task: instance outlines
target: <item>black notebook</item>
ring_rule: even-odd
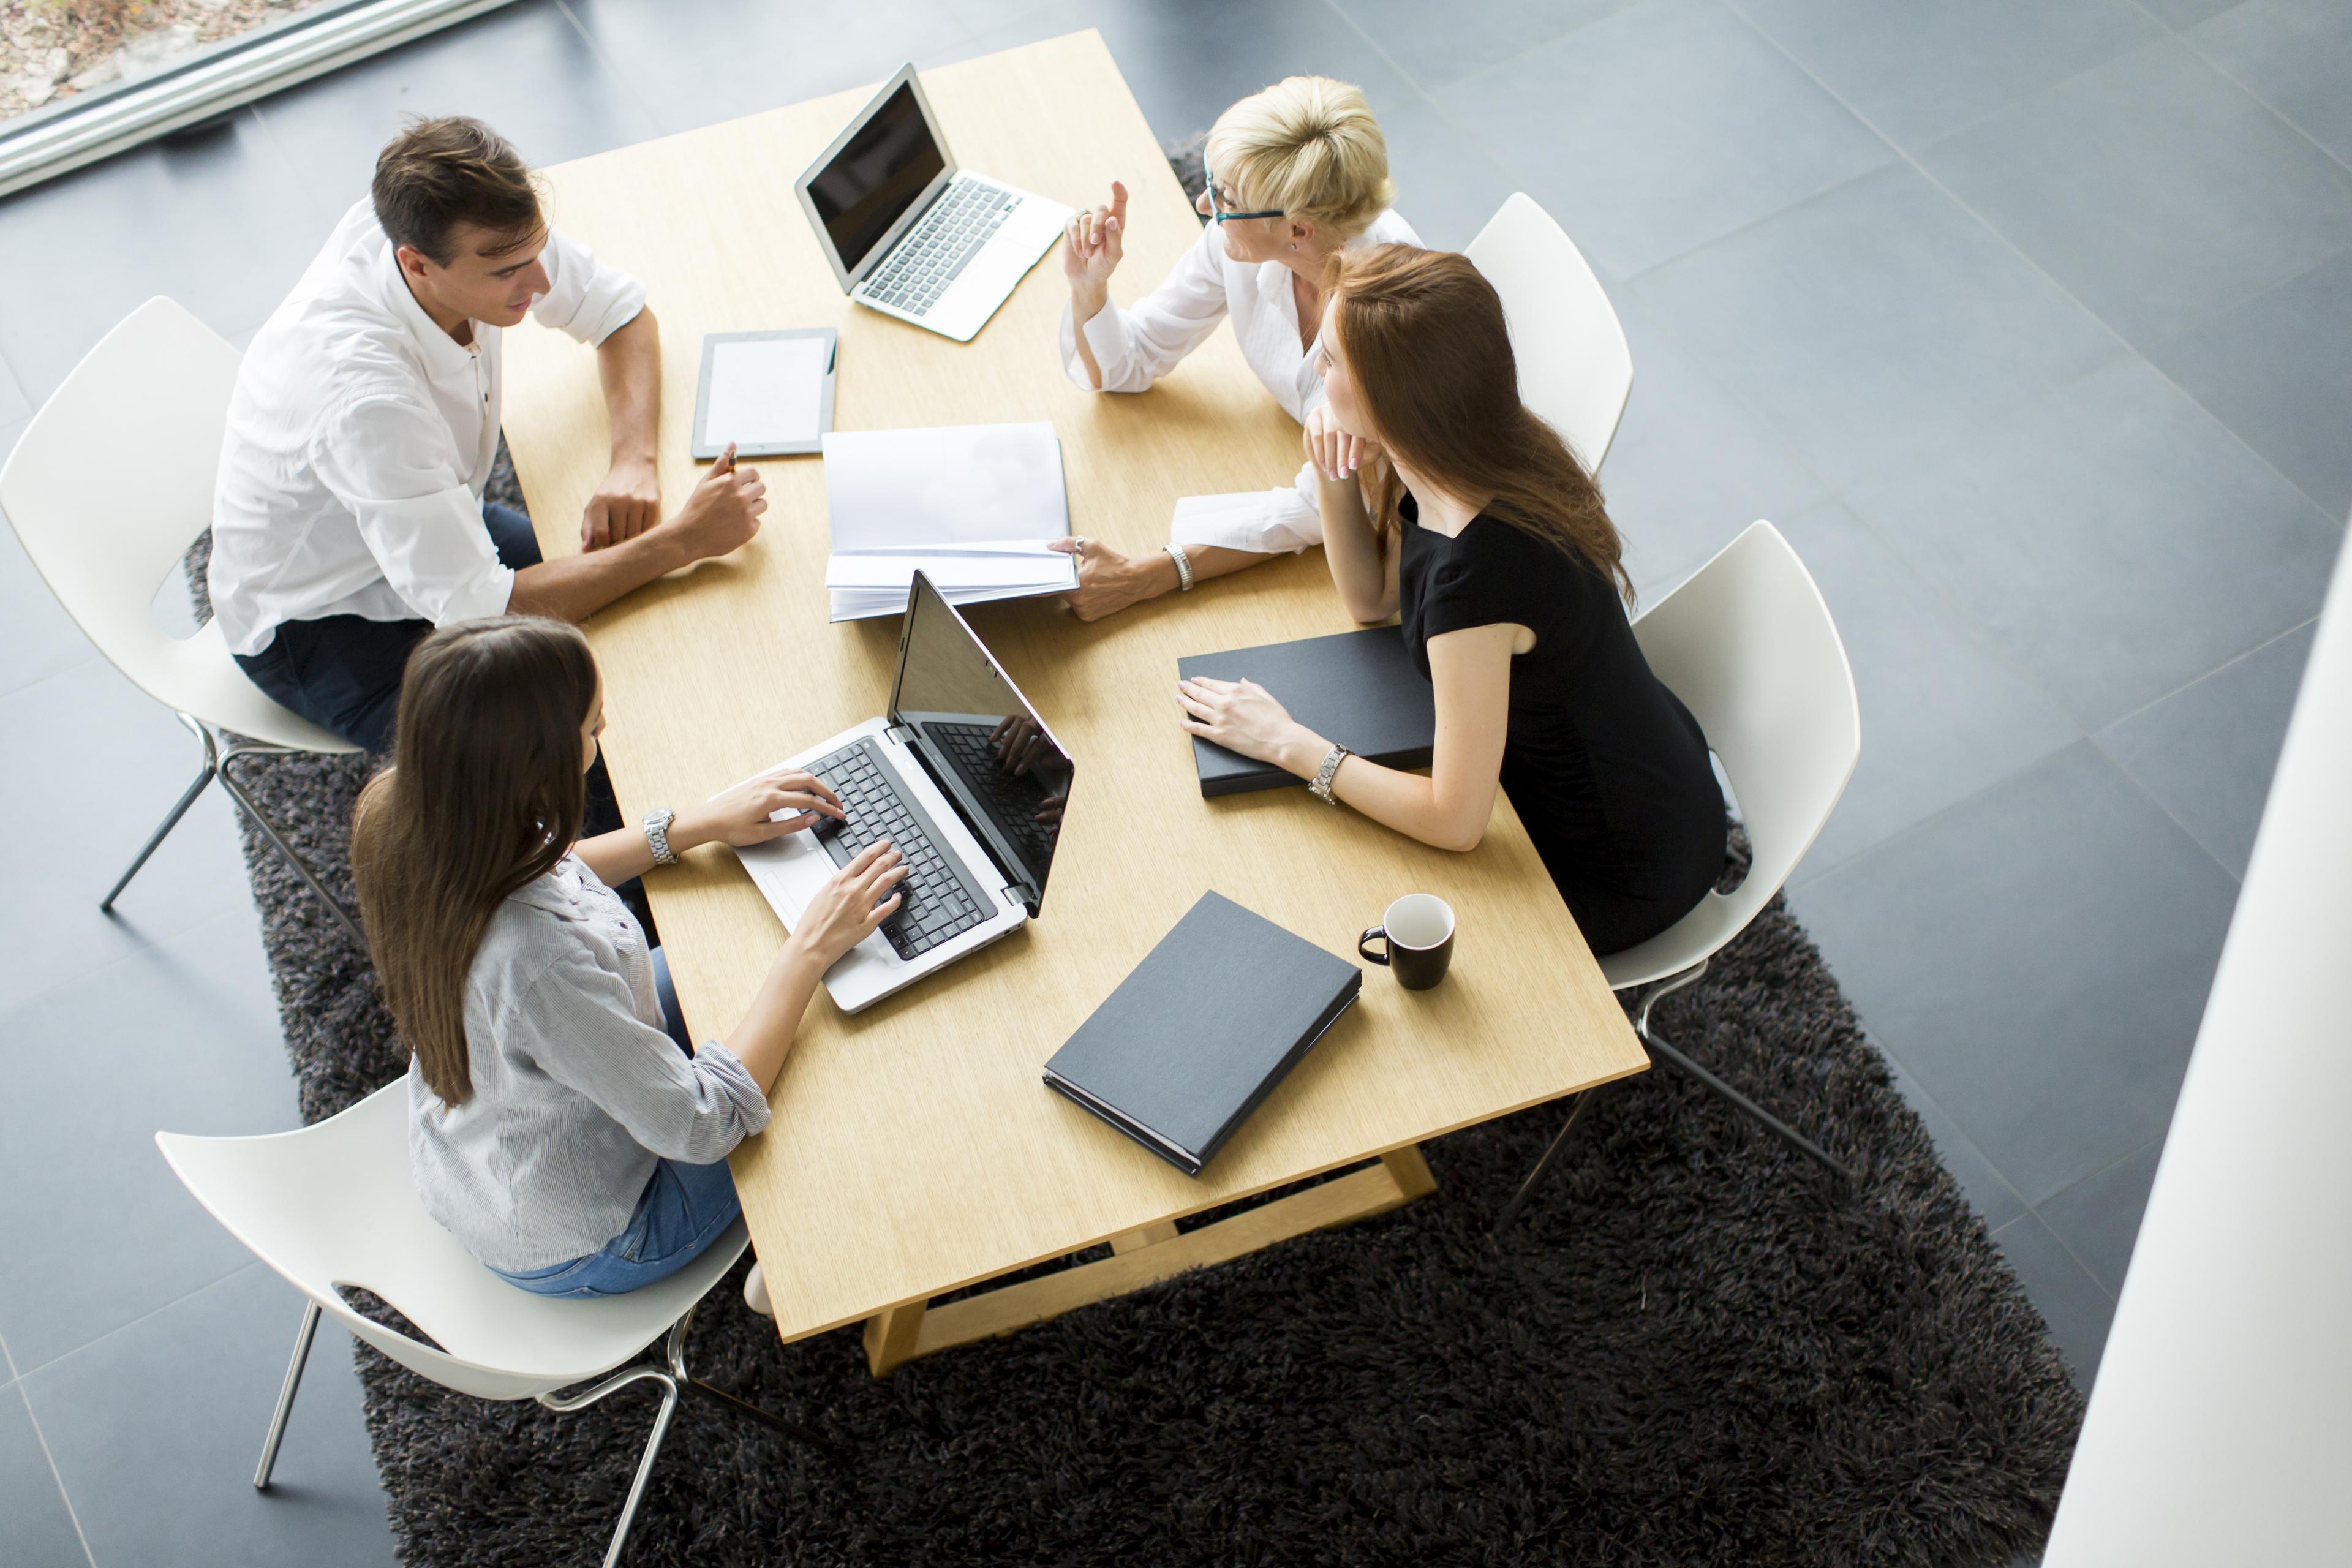
[[[1357,997],[1362,982],[1360,969],[1213,891],[1204,894],[1045,1066],[1046,1084],[1193,1176]]]
[[[1378,764],[1399,768],[1425,767],[1433,758],[1434,723],[1433,687],[1415,667],[1399,627],[1390,626],[1180,658],[1180,679],[1203,675],[1224,680],[1252,679],[1269,690],[1301,724]],[[1248,759],[1197,736],[1192,740],[1203,797],[1304,783],[1273,763]]]

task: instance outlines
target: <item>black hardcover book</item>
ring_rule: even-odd
[[[1045,1083],[1193,1176],[1360,994],[1360,970],[1213,891],[1204,894],[1045,1066]]]
[[[1381,765],[1407,769],[1426,766],[1432,761],[1434,724],[1433,687],[1415,668],[1398,626],[1389,626],[1180,658],[1180,679],[1203,675],[1224,680],[1253,679],[1271,692],[1300,723]],[[1192,737],[1195,760],[1203,797],[1303,784],[1299,778],[1270,763],[1248,759],[1199,737]]]

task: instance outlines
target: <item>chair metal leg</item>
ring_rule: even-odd
[[[1704,975],[1708,965],[1703,962],[1651,989],[1643,997],[1635,1022],[1636,1033],[1649,1049],[1717,1094],[1845,1183],[1851,1190],[1860,1185],[1849,1170],[1799,1132],[1654,1033],[1650,1026],[1651,1011],[1660,999],[1692,984]]]
[[[1499,1215],[1490,1234],[1494,1238],[1500,1237],[1540,1184],[1580,1121],[1594,1091],[1590,1089],[1576,1095],[1569,1115],[1559,1131]]]
[[[247,755],[284,754],[284,748],[236,745],[220,753],[217,769],[223,786],[313,894],[320,899],[359,949],[365,952],[367,942],[355,917],[326,886],[234,777],[229,764]]]
[[[1702,1084],[1853,1188],[1860,1184],[1849,1170],[1801,1134],[1654,1034],[1643,1035],[1648,1048]]]
[[[694,1388],[740,1414],[750,1415],[776,1429],[800,1437],[831,1458],[834,1447],[813,1433],[692,1376],[686,1364],[685,1347],[696,1309],[690,1309],[671,1329],[665,1346],[666,1367],[644,1363],[614,1373],[577,1395],[538,1395],[538,1403],[559,1413],[575,1411],[597,1402],[614,1392],[639,1382],[658,1383],[664,1397],[604,1561],[604,1568],[616,1568],[647,1488],[660,1447],[684,1390]]]
[[[102,900],[99,907],[102,912],[110,911],[112,904],[215,775],[215,765],[208,759],[207,763],[173,807],[134,859]]]
[[[1652,1010],[1661,999],[1696,983],[1708,970],[1704,961],[1650,987],[1642,996],[1633,1023],[1636,1033],[1646,1047],[1669,1064],[1688,1074],[1853,1188],[1860,1185],[1850,1171],[1801,1134],[1653,1033],[1650,1025]],[[1568,1142],[1593,1091],[1579,1094],[1567,1120],[1498,1217],[1491,1235],[1499,1237],[1540,1184]]]
[[[216,774],[218,767],[217,749],[211,732],[186,712],[175,712],[175,716],[197,736],[205,748],[204,769],[179,799],[131,864],[99,905],[102,912],[110,912],[113,903]]]
[[[302,1373],[313,1343],[321,1314],[319,1304],[308,1301],[296,1345],[280,1391],[253,1484],[257,1490],[268,1489]]]

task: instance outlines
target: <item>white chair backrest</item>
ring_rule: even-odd
[[[1754,855],[1741,887],[1727,895],[1711,891],[1688,915],[1655,938],[1601,961],[1611,985],[1618,990],[1664,977],[1706,959],[1740,931],[1780,887],[1822,830],[1852,774],[1859,754],[1859,703],[1842,641],[1818,588],[1791,547],[1769,522],[1759,521],[1633,623],[1635,636],[1653,671],[1696,716],[1731,784]]]
[[[530,1397],[598,1374],[629,1359],[681,1317],[740,1256],[741,1226],[670,1278],[626,1295],[591,1300],[552,1300],[530,1295],[496,1277],[427,1215],[414,1188],[407,1149],[409,1082],[405,1076],[332,1119],[296,1131],[265,1136],[218,1138],[158,1132],[157,1142],[173,1169],[201,1204],[249,1249],[354,1333],[396,1362],[444,1385],[491,1400]],[[337,1294],[338,1284],[365,1289],[384,1299],[444,1348],[437,1350],[361,1316]]]
[[[35,416],[0,471],[0,505],[44,580],[103,655],[136,685],[166,705],[265,741],[329,752],[352,749],[265,699],[232,662],[216,626],[179,640],[157,626],[151,609],[157,591],[212,518],[215,481],[239,356],[236,349],[171,300],[158,296],[136,309],[94,347]]]
[[[1465,251],[1501,297],[1511,334],[1523,403],[1553,426],[1591,473],[1601,466],[1627,402],[1633,372],[1622,325],[1600,282],[1569,236],[1534,199],[1519,192],[1511,195]]]

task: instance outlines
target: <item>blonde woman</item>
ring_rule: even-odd
[[[1128,191],[1115,182],[1109,205],[1077,213],[1066,231],[1063,262],[1072,300],[1061,322],[1061,353],[1073,381],[1096,391],[1144,392],[1210,336],[1229,314],[1245,359],[1283,408],[1352,463],[1350,440],[1328,426],[1316,348],[1323,315],[1322,281],[1329,258],[1345,248],[1384,242],[1420,243],[1416,232],[1393,210],[1384,138],[1359,88],[1321,77],[1291,77],[1231,106],[1212,127],[1203,153],[1208,183],[1197,208],[1211,222],[1159,289],[1124,310],[1109,303],[1108,283],[1123,255]],[[1181,506],[1170,547],[1129,557],[1095,540],[1073,539],[1065,547],[1079,557],[1079,587],[1069,602],[1081,619],[1094,620],[1133,604],[1321,542],[1321,524],[1312,467],[1303,467],[1291,485],[1246,496],[1206,498]]]

